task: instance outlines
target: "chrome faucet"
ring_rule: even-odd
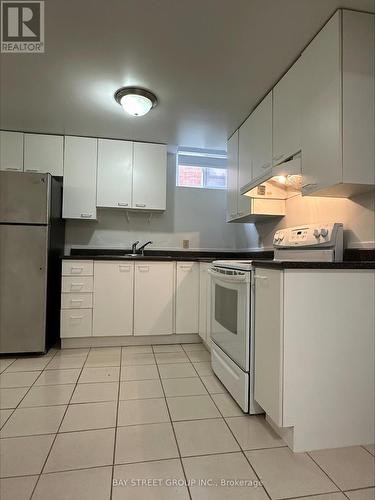
[[[138,248],[138,252],[140,252],[143,256],[144,254],[144,250],[146,246],[153,243],[152,241],[148,241]]]
[[[137,252],[137,246],[139,243],[139,241],[137,241],[133,243],[132,246],[132,254],[136,254]]]

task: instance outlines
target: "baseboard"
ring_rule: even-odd
[[[200,343],[201,339],[198,334],[174,334],[170,335],[159,335],[119,337],[93,337],[71,338],[65,338],[61,339],[61,348],[76,348],[99,347],[137,346],[148,345],[170,344],[191,343]]]

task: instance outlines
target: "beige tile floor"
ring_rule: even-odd
[[[375,500],[374,465],[374,444],[294,455],[273,431],[262,416],[245,416],[211,371],[208,353],[202,344],[143,346],[123,348],[103,348],[59,350],[53,349],[45,356],[36,357],[4,358],[0,360],[0,500],[180,500],[253,500],[311,498],[318,500]]]

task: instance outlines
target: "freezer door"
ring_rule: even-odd
[[[42,352],[45,348],[46,316],[47,257],[48,226],[0,225],[0,353],[11,353]]]
[[[51,178],[50,174],[45,174],[16,172],[0,171],[0,223],[35,224],[47,224],[49,219],[50,192]]]

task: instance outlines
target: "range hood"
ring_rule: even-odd
[[[249,197],[254,198],[272,199],[285,200],[291,197],[301,194],[302,183],[301,166],[301,152],[286,161],[269,169],[264,175],[254,179],[240,189],[240,193]]]

